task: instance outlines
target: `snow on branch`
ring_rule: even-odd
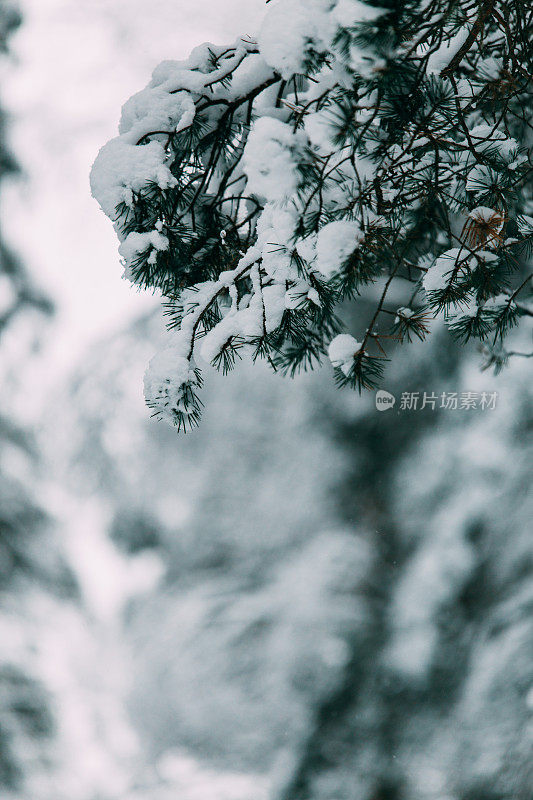
[[[226,372],[243,353],[266,359],[274,369],[290,373],[315,366],[329,351],[338,383],[360,389],[377,386],[394,342],[426,337],[433,317],[441,313],[458,341],[479,338],[490,351],[499,352],[510,329],[529,321],[527,263],[533,251],[533,197],[528,107],[531,102],[532,55],[523,23],[524,3],[497,1],[457,5],[442,0],[387,4],[387,9],[354,0],[281,0],[269,6],[257,40],[243,38],[227,47],[203,44],[185,61],[165,61],[156,68],[148,86],[124,104],[118,136],[102,148],[91,171],[91,189],[118,234],[125,277],[139,287],[162,292],[172,345],[152,363],[145,382],[147,401],[156,414],[185,429],[200,417],[201,366],[210,363]],[[338,313],[349,302],[355,306],[348,335]],[[372,313],[357,313],[359,296],[375,304]]]

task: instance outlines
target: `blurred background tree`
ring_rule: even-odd
[[[117,338],[94,349],[65,402],[72,418],[65,431],[64,470],[88,494],[107,500],[109,534],[125,553],[154,552],[166,566],[157,588],[130,605],[124,629],[135,677],[128,705],[145,746],[156,761],[170,751],[187,752],[217,768],[262,774],[275,797],[326,800],[406,800],[530,798],[531,698],[533,631],[529,611],[533,590],[529,492],[531,399],[528,377],[517,362],[499,379],[478,372],[476,353],[453,348],[448,330],[441,328],[416,353],[417,369],[401,350],[386,388],[399,397],[402,391],[498,391],[496,410],[376,411],[374,396],[353,402],[330,387],[327,375],[302,376],[292,382],[244,367],[228,376],[211,376],[206,388],[209,406],[200,432],[177,443],[170,429],[146,420],[137,385],[144,357],[163,332],[158,316],[140,321]]]
[[[0,416],[0,622],[2,645],[0,656],[0,788],[4,791],[19,789],[28,765],[43,746],[38,743],[50,735],[53,726],[48,697],[38,674],[29,668],[15,628],[24,618],[24,594],[38,586],[48,591],[60,591],[67,581],[54,552],[47,551],[46,516],[31,491],[36,478],[36,449],[30,433],[19,426],[12,416],[2,410]],[[20,262],[0,237],[0,345],[2,351],[13,327],[19,325],[19,319],[36,311],[47,313],[51,310],[50,304],[35,288]],[[8,50],[8,40],[12,32],[20,23],[19,13],[13,4],[3,0],[0,4],[0,47],[3,59]],[[0,182],[17,168],[5,139],[6,116],[0,109]],[[16,341],[10,339],[10,357],[22,359],[27,356],[24,340],[15,355]],[[7,407],[8,386],[2,385],[3,409]],[[2,370],[4,381],[9,376]]]
[[[39,433],[27,419],[25,398],[39,387],[28,381],[27,371],[30,364],[42,361],[41,341],[53,310],[52,303],[2,237],[0,241],[0,695],[0,797],[12,800],[60,800],[99,797],[98,774],[110,797],[123,793],[127,784],[120,771],[133,746],[116,709],[117,697],[108,692],[112,679],[102,681],[98,676],[98,636],[83,601],[76,561],[69,552],[57,510],[57,489],[49,485],[50,463],[39,442]],[[6,0],[0,0],[0,46],[4,63],[9,54],[9,38],[22,21],[17,6]],[[12,121],[0,111],[0,184],[19,171],[9,145],[7,130]],[[65,513],[65,497],[58,499]]]

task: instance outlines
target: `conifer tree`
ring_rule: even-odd
[[[195,49],[188,60],[162,62],[147,87],[124,105],[118,136],[101,149],[91,173],[92,192],[118,232],[125,277],[138,287],[161,293],[168,318],[170,344],[153,358],[145,378],[145,397],[155,415],[186,431],[200,420],[201,365],[209,363],[226,372],[245,351],[285,374],[315,367],[327,354],[339,385],[361,390],[378,387],[394,340],[425,339],[435,315],[443,314],[453,336],[462,343],[474,338],[482,344],[485,364],[501,370],[511,355],[531,356],[505,347],[510,330],[530,320],[531,271],[527,263],[533,249],[533,201],[531,175],[531,99],[532,49],[527,38],[533,16],[529,3],[504,0],[335,0],[283,0],[269,7],[257,40],[245,36],[229,47],[205,44]],[[372,302],[372,314],[359,313],[360,298]],[[344,329],[342,307],[349,305],[351,330]]]
[[[24,616],[24,591],[29,583],[33,587],[55,581],[60,585],[59,570],[55,572],[54,554],[43,549],[42,539],[37,541],[46,528],[46,516],[31,495],[21,475],[22,464],[26,475],[32,476],[36,455],[27,431],[21,428],[5,409],[6,403],[2,402],[0,413],[0,447],[2,454],[0,469],[0,625],[2,632],[2,651],[0,655],[0,795],[12,797],[21,789],[26,774],[40,758],[35,743],[44,741],[51,733],[53,725],[46,691],[36,675],[15,656],[23,635],[12,633],[19,615]],[[0,351],[4,365],[4,336],[29,309],[47,312],[51,310],[50,302],[35,288],[19,260],[11,252],[0,234]],[[8,38],[21,21],[18,9],[8,0],[0,0],[0,53],[3,58],[8,49]],[[0,182],[17,168],[5,140],[6,127],[4,114],[0,109]]]

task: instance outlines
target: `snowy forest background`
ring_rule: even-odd
[[[398,396],[405,391],[499,392],[495,410],[376,411],[374,393],[361,397],[334,390],[328,369],[289,381],[244,364],[227,378],[209,375],[203,427],[185,438],[149,418],[142,399],[142,372],[164,331],[157,302],[121,281],[113,232],[88,192],[88,172],[99,146],[115,132],[120,107],[162,58],[182,58],[201,41],[222,42],[255,30],[263,12],[263,1],[107,0],[0,0],[0,34],[4,55],[1,92],[0,405],[0,797],[10,800],[531,800],[533,796],[533,551],[531,533],[531,383],[528,362],[518,359],[497,377],[480,372],[477,352],[454,344],[448,332],[437,325],[428,345],[398,351],[384,388]]]

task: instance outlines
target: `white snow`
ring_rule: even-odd
[[[346,260],[360,244],[363,239],[364,235],[356,222],[345,220],[339,220],[327,224],[318,233],[316,248],[316,268],[325,278],[330,278],[340,270]]]
[[[517,141],[509,136],[504,132],[499,130],[488,124],[480,124],[471,129],[469,133],[474,145],[479,152],[494,151],[503,159],[508,162],[512,162],[516,155],[518,147]]]
[[[453,304],[453,312],[447,314],[445,318],[445,324],[449,326],[453,325],[458,320],[465,317],[473,318],[477,316],[479,308],[473,293],[471,293],[466,300],[466,302],[458,303]]]
[[[496,266],[496,262],[498,262],[498,255],[489,251],[485,250],[479,250],[481,251],[476,251],[475,260],[479,266],[486,268],[492,268]]]
[[[422,281],[423,286],[426,292],[442,290],[449,284],[451,271],[455,268],[458,260],[461,261],[468,257],[468,251],[461,248],[452,248],[440,255],[426,272]],[[461,272],[462,268],[460,268],[459,273]]]
[[[400,318],[407,319],[411,318],[415,312],[411,309],[407,307],[399,307],[396,312],[395,323],[399,322]]]
[[[306,281],[300,279],[295,281],[294,285],[289,288],[285,295],[285,307],[288,309],[294,309],[299,308],[306,304],[307,300],[313,302],[315,305],[320,306],[320,299],[316,290],[310,287]]]
[[[248,188],[250,192],[274,202],[285,201],[293,195],[297,188],[298,182],[292,151],[303,144],[303,133],[294,133],[290,125],[271,117],[262,117],[255,122],[249,136],[244,152],[243,160],[244,170],[248,178]]]
[[[347,28],[352,27],[357,23],[363,21],[367,22],[374,20],[385,12],[384,8],[370,6],[358,0],[338,0],[335,7],[332,12],[335,21],[341,26]]]
[[[334,149],[334,144],[332,140],[335,130],[331,117],[326,110],[322,110],[308,114],[305,118],[304,125],[304,129],[311,143],[324,152],[329,153]]]
[[[314,261],[316,257],[316,250],[317,234],[312,234],[301,240],[296,243],[296,250],[302,259],[310,263]]]
[[[92,193],[106,215],[115,221],[116,216],[116,207],[123,202],[130,206],[133,201],[133,193],[141,193],[150,182],[156,183],[162,190],[176,185],[176,180],[166,165],[166,155],[162,144],[153,141],[144,145],[132,145],[122,137],[117,137],[102,147],[92,167],[90,179]]]
[[[286,288],[285,284],[275,284],[263,288],[263,298],[265,309],[265,325],[267,332],[273,331],[280,325],[286,306]]]
[[[333,366],[341,369],[344,374],[348,374],[352,365],[354,357],[361,349],[361,343],[357,342],[354,337],[348,334],[339,334],[331,341],[328,347],[328,356]]]
[[[292,264],[288,254],[296,223],[296,214],[293,204],[280,206],[276,203],[267,203],[257,222],[257,246],[261,251],[262,259],[262,267],[268,276],[277,281],[298,279],[297,271]]]
[[[180,90],[186,90],[192,92],[199,92],[205,87],[206,76],[200,71],[194,71],[188,67],[192,65],[192,57],[186,62],[171,60],[166,60],[162,62],[154,69],[149,88],[155,88],[159,87],[163,91],[171,93]]]
[[[247,56],[237,68],[232,75],[231,90],[234,96],[242,95],[246,94],[269,79],[274,72],[261,55],[253,53]]]
[[[199,352],[202,359],[209,363],[219,354],[227,341],[235,337],[245,339],[259,337],[276,329],[279,325],[286,307],[285,302],[285,284],[273,284],[262,289],[254,286],[255,291],[248,300],[248,305],[240,310],[233,306],[224,318],[200,340]]]
[[[469,28],[465,25],[457,34],[450,39],[444,42],[438,49],[438,50],[429,57],[427,69],[428,73],[440,73],[449,63],[463,44],[469,33]]]
[[[469,212],[468,216],[473,219],[481,221],[488,221],[495,216],[498,212],[492,209],[487,207],[479,206]]]
[[[282,0],[269,9],[261,27],[258,38],[260,50],[266,61],[286,78],[303,71],[306,51],[309,42],[319,42],[321,38],[320,28],[328,28],[331,23],[327,15],[322,12],[320,6],[324,7],[327,3],[314,0],[306,3],[302,0]]]
[[[468,213],[468,217],[479,222],[490,222],[494,224],[498,223],[500,230],[503,225],[503,215],[498,211],[488,207],[478,206]]]
[[[500,294],[492,298],[489,298],[484,304],[484,308],[487,310],[502,311],[507,305],[511,308],[515,308],[515,305],[513,301],[509,302],[509,297],[504,294]]]
[[[505,218],[502,212],[483,206],[479,206],[469,212],[468,217],[474,222],[469,225],[477,224],[484,227],[481,228],[484,238],[484,244],[489,247],[497,245],[499,241],[498,233],[503,229]]]
[[[190,361],[181,354],[179,348],[174,345],[168,345],[167,347],[157,352],[150,362],[144,377],[144,395],[147,403],[160,413],[162,419],[172,425],[174,424],[174,413],[177,409],[186,415],[189,409],[183,404],[183,387],[187,384],[196,384],[196,379]]]
[[[144,233],[132,232],[124,239],[119,248],[119,253],[124,260],[125,269],[123,277],[131,281],[135,280],[130,268],[133,262],[137,260],[141,254],[145,253],[147,250],[151,250],[148,259],[149,263],[154,263],[156,252],[168,249],[169,243],[168,238],[156,230]]]
[[[124,104],[119,125],[119,133],[123,135],[128,134],[128,139],[131,144],[136,144],[143,137],[152,132],[161,131],[170,133],[180,131],[192,124],[195,114],[195,105],[192,96],[186,92],[179,92],[171,94],[158,87],[156,88],[147,88],[134,95]]]

